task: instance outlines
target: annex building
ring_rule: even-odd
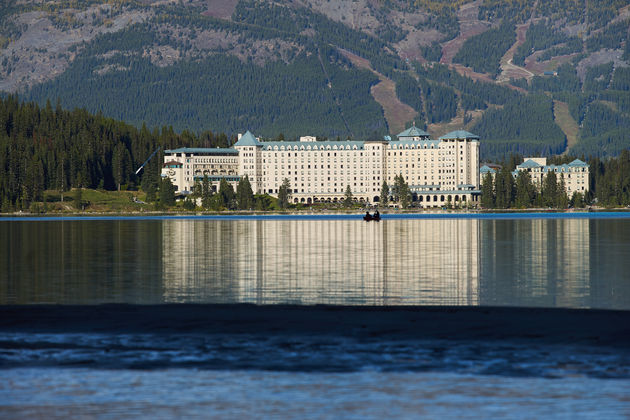
[[[312,136],[301,137],[299,141],[261,141],[248,132],[240,136],[233,148],[223,149],[201,148],[180,148],[165,151],[162,176],[170,178],[178,192],[189,193],[197,182],[208,176],[215,190],[223,177],[234,185],[247,175],[254,192],[265,193],[276,196],[284,180],[288,178],[290,185],[290,201],[296,203],[336,202],[343,200],[348,185],[357,201],[374,204],[378,202],[383,180],[391,187],[396,176],[402,175],[410,188],[414,203],[422,207],[442,207],[448,202],[458,206],[477,203],[480,195],[479,148],[479,137],[466,131],[454,131],[434,140],[425,132],[414,125],[396,136],[394,141],[388,136],[381,140],[347,141],[318,141]]]
[[[576,191],[584,195],[589,189],[590,176],[589,165],[581,160],[576,159],[567,164],[557,165],[548,165],[545,157],[530,157],[524,159],[524,162],[517,166],[512,174],[515,179],[520,171],[525,171],[529,173],[533,184],[540,189],[547,174],[551,172],[555,173],[557,181],[563,180],[568,197],[571,197]],[[490,173],[494,179],[497,170],[484,165],[480,170],[480,176],[483,178],[485,174]]]

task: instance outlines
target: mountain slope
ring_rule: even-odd
[[[565,153],[566,139],[554,120],[554,107],[540,101],[536,107],[528,98],[550,97],[556,103],[566,103],[579,131],[571,134],[568,153],[616,155],[630,143],[622,134],[630,115],[630,91],[628,82],[630,9],[627,0],[578,1],[418,0],[413,3],[397,0],[379,2],[372,0],[294,0],[281,2],[244,0],[193,0],[182,2],[158,2],[127,0],[49,1],[26,0],[0,11],[0,90],[17,93],[41,103],[59,100],[64,107],[82,107],[138,125],[172,126],[178,131],[223,131],[231,134],[249,129],[265,136],[310,134],[331,137],[367,137],[393,134],[414,120],[435,135],[448,128],[463,127],[483,137],[482,157],[501,158],[508,150],[529,154]],[[516,107],[525,102],[541,121],[541,132],[531,134]],[[598,117],[618,127],[596,125]]]

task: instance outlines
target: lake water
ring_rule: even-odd
[[[530,219],[391,219],[368,223],[356,218],[259,219],[173,218],[110,220],[88,220],[0,221],[0,256],[4,261],[0,276],[0,304],[56,303],[61,304],[95,304],[113,302],[140,304],[171,303],[216,303],[376,305],[474,305],[630,309],[630,218]]]
[[[397,216],[366,224],[358,216],[256,217],[0,219],[0,305],[56,303],[63,305],[197,303],[240,303],[271,304],[512,306],[630,310],[630,219],[625,213],[573,217],[533,216],[431,217]],[[433,417],[484,418],[627,418],[630,412],[630,350],[622,348],[516,341],[495,342],[396,338],[366,340],[332,334],[290,337],[252,334],[143,333],[101,332],[77,333],[32,332],[0,330],[0,418],[160,418],[187,417],[380,418],[391,415],[401,418]]]

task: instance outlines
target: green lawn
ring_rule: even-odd
[[[87,212],[129,212],[153,210],[153,205],[139,203],[134,201],[134,197],[140,201],[145,201],[146,193],[139,191],[112,191],[85,189],[81,189],[79,194],[79,190],[73,189],[74,190],[64,192],[62,202],[62,195],[59,191],[53,190],[45,191],[44,196],[46,204],[51,211],[72,211],[83,210]],[[79,198],[81,204],[76,204]]]

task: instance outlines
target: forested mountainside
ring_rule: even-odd
[[[285,1],[221,0],[142,1],[138,0],[20,0],[0,9],[0,90],[43,105],[49,100],[69,109],[81,108],[140,127],[172,127],[174,132],[211,130],[231,135],[248,129],[265,137],[310,135],[359,139],[397,133],[414,121],[436,137],[453,128],[464,128],[482,137],[482,159],[500,159],[509,153],[614,156],[630,146],[630,42],[630,0],[455,0],[289,0]]]

